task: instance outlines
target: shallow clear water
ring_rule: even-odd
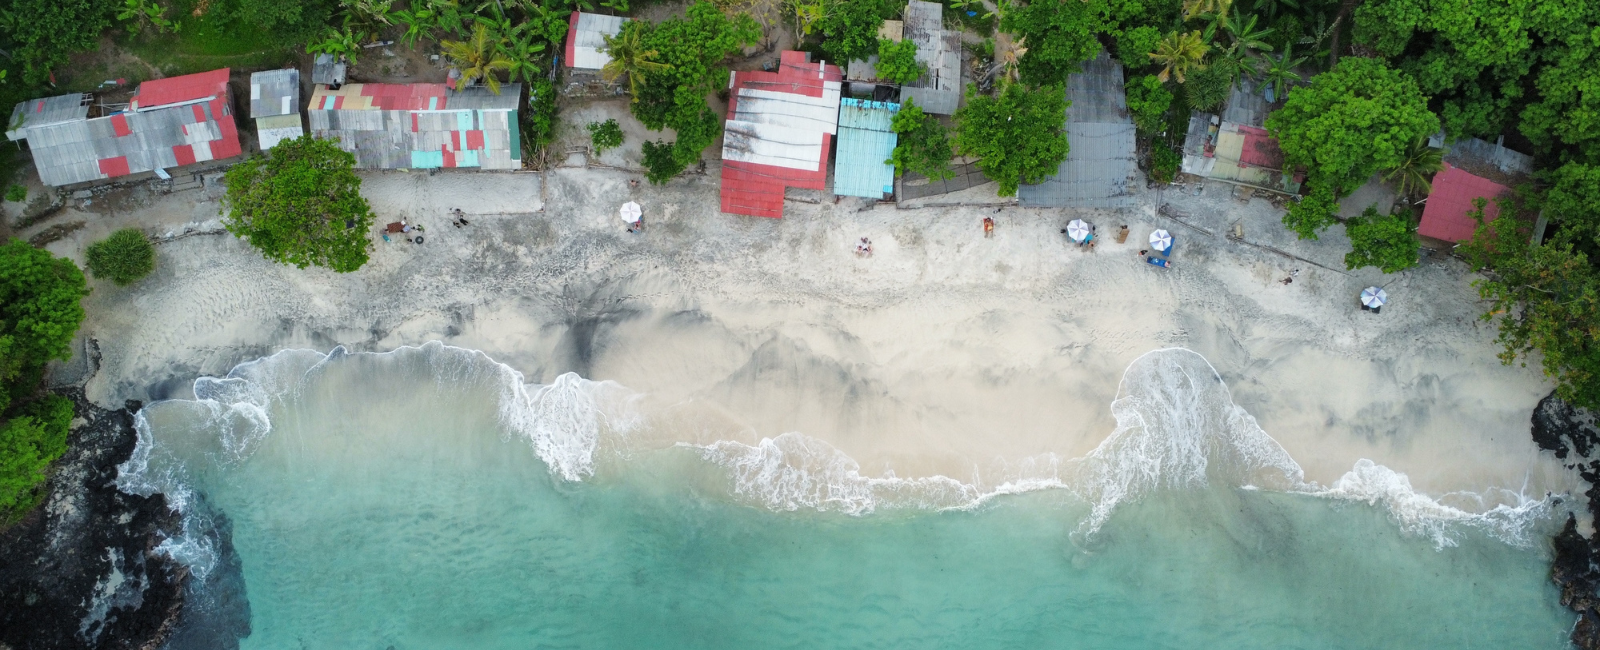
[[[740,492],[740,479],[697,447],[630,448],[627,420],[600,395],[617,388],[585,383],[579,399],[550,390],[522,397],[532,423],[508,420],[506,371],[478,355],[434,347],[386,355],[281,355],[244,370],[251,379],[196,385],[202,400],[155,403],[145,410],[140,453],[123,471],[127,489],[190,490],[231,519],[251,614],[245,648],[746,648],[811,647],[1330,648],[1371,647],[1563,648],[1572,619],[1557,603],[1542,547],[1517,547],[1470,526],[1452,533],[1453,548],[1402,527],[1384,505],[1210,482],[1183,489],[1159,489],[1123,501],[1093,535],[1075,535],[1092,510],[1081,489],[1044,489],[944,510],[886,505],[857,516],[810,508],[774,512]],[[564,432],[593,443],[594,473],[567,481],[554,454],[580,443],[539,437]],[[217,569],[199,535],[174,539],[172,551],[202,571]]]

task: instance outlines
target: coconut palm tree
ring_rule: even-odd
[[[629,22],[618,35],[605,37],[605,49],[611,59],[602,69],[602,77],[612,83],[625,74],[628,78],[630,92],[634,102],[638,100],[641,85],[649,75],[669,69],[669,65],[654,60],[658,55],[658,51],[646,48],[643,42],[643,31],[637,22]]]
[[[1285,45],[1284,53],[1275,57],[1265,54],[1260,57],[1260,61],[1266,64],[1262,71],[1262,75],[1266,83],[1273,88],[1275,99],[1280,99],[1285,97],[1289,85],[1301,79],[1300,75],[1292,70],[1306,61],[1308,57],[1302,57],[1294,58],[1293,53],[1293,42]]]
[[[480,79],[491,92],[498,95],[500,91],[500,83],[494,73],[498,71],[509,71],[513,67],[512,62],[504,53],[505,38],[491,32],[485,24],[477,23],[471,37],[465,41],[454,41],[446,40],[441,42],[442,53],[461,71],[463,85],[468,85]]]
[[[1172,32],[1159,41],[1154,52],[1149,55],[1154,61],[1164,67],[1157,76],[1163,83],[1171,77],[1175,77],[1179,83],[1183,83],[1188,72],[1205,67],[1203,60],[1210,47],[1202,40],[1201,31],[1196,30],[1188,33]]]
[[[1208,14],[1213,15],[1221,15],[1227,12],[1232,4],[1232,0],[1184,0],[1183,7],[1185,14],[1185,20],[1191,20],[1196,17]]]
[[[1431,192],[1431,178],[1443,168],[1443,150],[1429,147],[1427,143],[1427,137],[1422,137],[1411,143],[1403,153],[1400,163],[1387,170],[1383,178],[1385,182],[1398,181],[1399,191],[1402,196],[1424,195]]]
[[[1028,50],[1025,46],[1025,37],[1017,38],[1013,41],[1010,34],[998,31],[995,40],[995,60],[993,69],[990,73],[1007,83],[1016,82],[1020,77],[1020,60]]]
[[[1222,27],[1229,35],[1232,42],[1232,47],[1239,50],[1242,55],[1260,51],[1271,51],[1275,48],[1265,40],[1275,31],[1271,29],[1261,30],[1256,29],[1258,17],[1253,14],[1243,19],[1236,10],[1222,22]]]

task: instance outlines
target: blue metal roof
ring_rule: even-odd
[[[894,167],[887,162],[897,143],[897,136],[892,130],[893,115],[901,108],[895,103],[860,100],[845,98],[841,102],[838,124],[838,144],[833,192],[838,195],[855,196],[879,199],[893,193]]]

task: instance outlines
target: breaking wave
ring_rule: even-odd
[[[1111,407],[1117,426],[1099,446],[1084,457],[1064,460],[1050,453],[1025,459],[992,476],[965,481],[945,476],[866,476],[852,457],[823,441],[794,431],[752,444],[724,440],[706,445],[681,444],[727,475],[734,499],[776,511],[816,510],[861,515],[884,509],[944,510],[974,508],[997,496],[1050,489],[1068,491],[1090,506],[1071,536],[1080,543],[1091,538],[1119,507],[1161,491],[1191,490],[1213,485],[1263,489],[1384,506],[1402,530],[1431,539],[1437,547],[1453,546],[1463,529],[1481,530],[1511,545],[1534,544],[1534,523],[1549,517],[1553,501],[1506,493],[1484,512],[1468,512],[1413,490],[1405,475],[1363,459],[1330,487],[1305,481],[1302,467],[1235,402],[1222,378],[1202,356],[1184,348],[1150,351],[1129,364]],[[160,550],[191,567],[202,580],[219,559],[214,523],[196,497],[192,472],[215,472],[246,461],[272,432],[271,413],[275,406],[298,396],[321,371],[348,357],[371,361],[398,355],[422,360],[436,383],[481,388],[498,395],[498,419],[507,434],[527,442],[557,480],[575,482],[595,475],[597,458],[608,449],[620,450],[629,433],[645,423],[634,405],[639,396],[612,382],[596,382],[568,373],[545,385],[527,383],[521,373],[479,352],[435,343],[383,353],[350,355],[341,346],[328,353],[294,349],[240,365],[223,378],[200,378],[194,384],[195,399],[163,402],[160,409],[180,409],[182,417],[165,417],[158,426],[149,420],[150,407],[137,415],[138,446],[119,470],[118,487],[136,494],[166,493],[169,505],[185,513],[183,529],[162,543]]]

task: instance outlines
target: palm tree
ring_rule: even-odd
[[[1189,71],[1204,68],[1203,60],[1210,47],[1202,40],[1200,31],[1196,30],[1188,33],[1172,32],[1159,41],[1154,52],[1149,55],[1156,63],[1164,65],[1158,77],[1163,83],[1171,77],[1175,77],[1179,83],[1183,83]]]
[[[629,22],[618,35],[605,37],[605,51],[612,58],[602,69],[602,77],[609,82],[614,82],[623,75],[627,75],[629,82],[629,89],[634,101],[638,101],[640,86],[650,74],[666,71],[671,66],[654,60],[658,55],[658,51],[646,49],[642,39],[643,31],[638,22]]]
[[[1383,179],[1386,183],[1398,179],[1400,195],[1407,196],[1431,193],[1431,177],[1443,168],[1442,154],[1444,150],[1428,147],[1427,138],[1423,137],[1416,140],[1403,152],[1401,162],[1388,170]]]
[[[504,53],[510,61],[510,66],[507,70],[509,80],[521,78],[531,83],[544,72],[544,67],[538,59],[538,54],[546,49],[546,43],[529,32],[528,27],[533,23],[525,23],[514,30],[510,39],[506,39]]]
[[[1262,55],[1260,60],[1267,64],[1262,73],[1267,85],[1273,88],[1275,98],[1282,98],[1286,96],[1287,87],[1302,77],[1292,69],[1305,62],[1308,57],[1293,58],[1293,42],[1285,45],[1284,53],[1276,57],[1269,55]]]
[[[1183,5],[1186,21],[1205,14],[1218,15],[1226,13],[1232,4],[1232,0],[1184,0]]]
[[[1025,46],[1025,36],[1012,41],[1009,34],[1002,32],[998,32],[995,41],[995,57],[994,68],[991,74],[995,74],[1006,83],[1014,82],[1020,79],[1020,60],[1028,50]]]
[[[1223,21],[1222,26],[1230,35],[1232,42],[1232,47],[1239,49],[1242,53],[1247,54],[1257,51],[1271,51],[1275,48],[1264,40],[1273,33],[1272,29],[1257,31],[1256,26],[1259,18],[1255,14],[1242,19],[1236,10]]]
[[[442,53],[461,70],[463,85],[469,85],[476,80],[482,80],[491,92],[498,95],[500,91],[500,83],[493,73],[497,71],[508,71],[513,67],[512,62],[504,53],[504,38],[491,33],[485,24],[478,22],[471,37],[466,41],[441,41]]]

